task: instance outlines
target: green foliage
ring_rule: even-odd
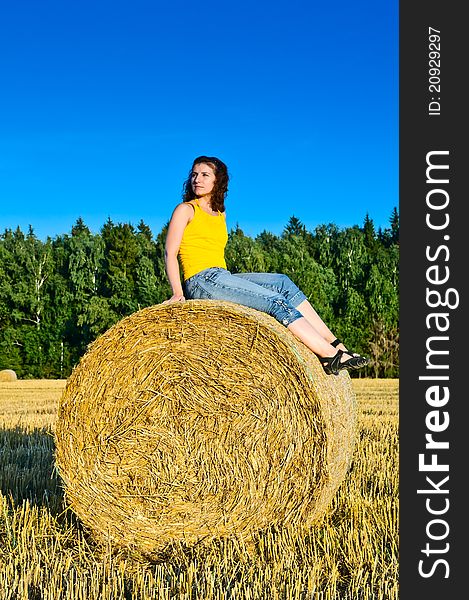
[[[228,270],[232,272],[266,272],[266,263],[263,252],[255,240],[245,235],[238,225],[235,230],[230,232],[225,254],[226,261]]]
[[[26,235],[19,229],[6,229],[0,238],[0,368],[13,368],[19,377],[66,378],[90,343],[121,318],[147,306],[160,303],[172,294],[165,274],[164,247],[168,224],[155,236],[142,220],[136,227],[127,223],[113,223],[109,218],[98,234],[93,234],[80,217],[68,233],[41,242],[30,228]],[[228,269],[233,272],[275,272],[287,274],[303,291],[328,326],[351,347],[371,357],[371,365],[359,375],[397,378],[399,369],[398,342],[398,313],[399,215],[395,208],[389,220],[390,228],[376,232],[372,220],[366,214],[363,225],[340,229],[334,224],[320,225],[310,232],[298,218],[292,216],[280,236],[264,231],[255,238],[246,235],[239,226],[229,232],[226,256]]]

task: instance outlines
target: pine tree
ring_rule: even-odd
[[[303,236],[305,235],[306,231],[305,225],[295,216],[291,216],[283,232],[283,236],[290,236],[294,235]]]
[[[394,207],[392,214],[390,218],[391,232],[391,238],[393,243],[399,243],[399,226],[400,228],[399,214],[397,208],[398,207]]]

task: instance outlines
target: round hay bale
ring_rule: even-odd
[[[17,376],[14,370],[8,369],[2,369],[4,370],[0,370],[0,382],[12,382],[17,380]]]
[[[273,524],[309,525],[324,513],[348,469],[355,443],[356,403],[348,372],[326,376],[316,356],[271,316],[233,303],[197,300],[146,308],[121,320],[92,344],[70,376],[60,402],[56,432],[56,464],[64,482],[68,504],[97,539],[152,556],[177,539],[189,545],[202,539],[234,535],[250,544],[253,533]]]

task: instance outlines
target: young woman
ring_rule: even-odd
[[[301,290],[285,275],[268,273],[230,273],[227,269],[224,252],[228,237],[225,216],[225,199],[228,189],[229,176],[226,165],[217,157],[199,156],[194,161],[187,180],[184,185],[183,200],[174,210],[170,221],[166,240],[165,255],[166,272],[172,289],[172,297],[164,303],[180,302],[186,299],[213,299],[230,301],[268,313],[286,327],[317,355],[327,374],[338,374],[341,369],[357,369],[366,365],[368,361],[365,357],[348,351],[342,342],[335,337],[313,308]],[[178,257],[183,271],[183,282],[181,282]]]

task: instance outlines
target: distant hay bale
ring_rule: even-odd
[[[17,376],[15,371],[10,369],[2,369],[4,370],[0,370],[0,382],[12,382],[17,380]]]
[[[148,307],[118,322],[92,344],[69,378],[60,402],[56,433],[56,463],[62,477],[69,506],[99,540],[155,557],[166,545],[178,540],[190,545],[202,539],[234,535],[250,544],[253,533],[271,525],[310,525],[324,513],[348,470],[355,443],[356,403],[349,375],[344,370],[337,376],[325,374],[316,356],[271,316],[233,303],[200,300]]]

